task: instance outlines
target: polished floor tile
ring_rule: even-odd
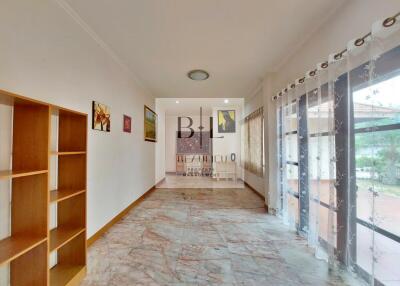
[[[266,213],[263,201],[249,189],[220,189],[158,189],[147,196],[145,200],[116,224],[89,249],[88,258],[88,274],[82,285],[86,286],[179,285],[271,285],[275,286],[322,285],[340,286],[345,285],[364,285],[346,273],[328,271],[327,263],[315,259],[304,240],[286,228],[279,219]]]
[[[171,174],[167,174],[164,180],[157,185],[157,187],[162,188],[171,188],[175,189],[186,188],[243,188],[244,184],[242,180],[225,179],[221,179],[217,180],[217,179],[205,176],[187,176]]]

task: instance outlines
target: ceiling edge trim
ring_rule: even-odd
[[[54,0],[58,5],[60,7],[82,28],[103,50],[124,70],[128,73],[131,78],[145,93],[153,97],[155,97],[146,86],[139,80],[135,74],[121,59],[107,43],[103,41],[100,37],[82,18],[76,11],[76,10],[69,5],[65,0]]]

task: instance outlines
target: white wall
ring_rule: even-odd
[[[166,119],[165,110],[163,106],[158,103],[158,99],[156,99],[156,112],[158,116],[157,133],[157,138],[155,154],[155,180],[157,184],[165,178],[166,168],[166,162],[165,164],[166,156]]]
[[[277,72],[274,82],[274,93],[286,87],[288,83],[292,83],[295,79],[303,76],[309,70],[316,69],[316,64],[327,60],[328,55],[343,50],[346,46],[348,41],[364,35],[370,31],[372,23],[376,21],[393,15],[400,11],[400,0],[349,0],[331,16],[327,20],[321,28],[317,31],[305,42],[303,46],[290,57],[286,61]]]
[[[178,115],[166,115],[165,134],[165,168],[166,172],[176,172],[176,133],[178,130]],[[200,117],[197,113],[196,115],[182,115],[182,117],[191,117],[193,120],[193,124],[191,127],[197,132],[199,131],[198,128],[200,125]],[[210,114],[203,114],[203,119],[202,117],[204,127],[203,131],[209,131],[209,120]],[[182,118],[182,127],[188,126],[189,120],[185,118]],[[183,128],[182,131],[185,131],[189,129]]]
[[[54,1],[1,0],[0,16],[0,88],[27,96],[89,114],[91,120],[91,101],[96,100],[111,106],[111,133],[91,130],[89,121],[88,148],[88,237],[92,235],[126,207],[154,185],[155,144],[143,141],[143,104],[154,107],[154,98],[135,82],[132,76],[112,59],[108,53],[96,42]],[[132,134],[122,132],[122,114],[132,116]],[[1,151],[0,155],[8,156]]]
[[[400,11],[400,1],[396,0],[348,0],[344,5],[328,18],[324,24],[309,38],[305,42],[278,70],[276,73],[266,75],[263,84],[264,106],[267,111],[268,128],[267,132],[268,136],[269,164],[268,182],[269,196],[269,206],[271,210],[276,208],[277,194],[276,195],[277,185],[278,167],[276,163],[277,146],[276,125],[276,108],[274,104],[271,100],[272,96],[297,78],[302,77],[309,70],[314,69],[317,63],[327,60],[328,55],[340,51],[346,47],[348,41],[363,35],[369,32],[372,24],[375,20],[383,19]]]
[[[244,110],[244,117],[248,116],[250,114],[259,108],[263,106],[264,102],[263,101],[263,97],[262,88],[260,88],[253,96],[246,100],[245,99]],[[248,184],[259,193],[265,196],[265,186],[264,177],[260,177],[246,170],[244,170],[244,181]]]

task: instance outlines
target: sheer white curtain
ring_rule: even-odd
[[[338,265],[344,265],[373,285],[400,285],[400,177],[400,23],[396,16],[373,24],[370,34],[359,39],[350,40],[345,51],[329,56],[326,62],[318,64],[317,68],[283,90],[275,97],[278,119],[278,156],[280,171],[279,198],[280,214],[285,222],[307,238],[310,247],[314,248],[316,257],[327,261],[331,269],[336,269]]]
[[[264,120],[263,113],[263,108],[259,108],[245,118],[243,123],[244,133],[244,147],[245,151],[244,166],[245,169],[261,177],[263,176],[263,163],[264,158],[263,145],[263,128],[264,130],[263,124]]]

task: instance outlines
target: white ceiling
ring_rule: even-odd
[[[346,0],[128,0],[65,0],[132,71],[145,87],[157,97],[246,97],[254,90],[266,72],[274,70],[294,51],[304,37],[316,30],[330,12]],[[209,80],[202,82],[193,82],[185,76],[190,69],[206,69],[211,75]]]
[[[204,116],[208,116],[212,115],[212,111],[213,107],[218,108],[222,108],[226,109],[233,108],[243,108],[244,102],[244,98],[179,98],[156,98],[156,105],[157,109],[164,110],[166,115],[181,116],[190,116],[199,115],[200,111],[200,107],[202,107],[202,113]],[[227,99],[229,103],[225,103],[225,99]],[[177,100],[180,103],[176,103]]]

